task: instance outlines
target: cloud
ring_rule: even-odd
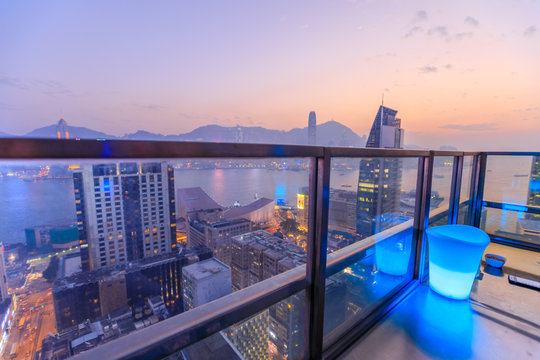
[[[497,124],[495,123],[475,123],[473,124],[466,125],[454,124],[449,124],[441,126],[439,127],[445,129],[450,129],[464,131],[477,131],[496,130],[497,128]]]
[[[309,28],[309,24],[305,23],[307,24],[304,24],[300,27],[303,29],[308,29]]]
[[[14,77],[6,76],[0,76],[0,86],[2,85],[24,90],[33,90],[41,93],[45,95],[69,95],[73,97],[74,93],[62,83],[52,80],[30,79],[26,79]]]
[[[146,105],[141,105],[140,107],[147,110],[156,111],[163,109],[164,107],[160,105],[154,104],[148,104]]]
[[[73,92],[61,83],[53,80],[33,80],[32,83],[39,89],[37,90],[46,95],[74,95]]]
[[[457,40],[461,40],[465,38],[469,38],[473,36],[473,32],[462,32],[454,35],[454,38]]]
[[[453,68],[452,64],[446,64],[444,67],[449,70],[451,70]]]
[[[423,31],[422,27],[418,26],[416,26],[412,28],[402,37],[405,38],[409,38],[415,35],[416,33],[423,32]]]
[[[437,26],[433,28],[432,28],[428,31],[428,35],[436,35],[442,37],[448,37],[448,30],[446,26]]]
[[[531,37],[536,33],[538,29],[534,26],[530,26],[526,28],[523,34],[523,36],[527,37]]]
[[[438,68],[435,66],[434,66],[427,65],[420,68],[419,69],[420,72],[423,73],[433,73],[438,71]]]
[[[416,23],[424,21],[427,21],[427,15],[426,11],[422,10],[420,10],[416,12],[412,20],[412,23]]]
[[[0,76],[0,85],[2,85],[24,90],[28,89],[28,88],[21,79],[14,77],[4,76]]]
[[[478,27],[479,25],[479,24],[478,20],[470,16],[467,16],[464,20],[465,23],[474,27]]]

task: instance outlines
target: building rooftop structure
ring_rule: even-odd
[[[186,214],[193,212],[211,210],[223,210],[223,207],[210,197],[202,188],[198,187],[192,187],[190,188],[181,188],[177,190],[177,200],[179,208],[179,215],[186,217]]]
[[[265,197],[258,199],[249,204],[243,206],[233,207],[225,211],[223,215],[225,219],[226,219],[249,218],[250,213],[255,212],[265,207],[273,204],[274,202],[272,199],[264,198]]]
[[[199,280],[207,278],[224,271],[228,271],[231,269],[220,261],[214,258],[211,258],[185,267],[184,266],[183,273],[184,276],[188,276],[196,280]]]

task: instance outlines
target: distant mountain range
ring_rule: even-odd
[[[136,140],[171,141],[229,142],[235,142],[238,138],[247,143],[290,144],[307,145],[307,128],[295,128],[288,131],[267,129],[262,127],[247,127],[243,126],[233,127],[227,127],[216,125],[208,125],[199,127],[188,133],[175,135],[166,135],[139,130],[137,132],[119,137],[84,127],[68,126],[70,138],[91,139],[113,139]],[[364,147],[366,143],[366,135],[360,136],[346,126],[336,121],[330,121],[317,126],[317,144],[327,146]],[[57,138],[57,128],[55,124],[33,130],[22,136],[14,136],[0,131],[0,137],[48,138]]]

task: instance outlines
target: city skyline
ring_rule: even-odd
[[[382,93],[389,107],[398,109],[407,122],[407,143],[433,148],[448,144],[463,149],[510,149],[533,150],[540,130],[540,107],[536,96],[540,85],[529,79],[539,78],[540,49],[534,45],[538,38],[540,4],[536,1],[453,4],[375,2],[346,0],[337,2],[250,4],[163,4],[159,6],[142,3],[38,4],[3,3],[0,7],[0,47],[4,55],[0,60],[0,131],[16,135],[50,124],[62,114],[71,125],[90,127],[121,135],[138,129],[169,134],[183,133],[206,124],[253,126],[282,129],[305,126],[306,113],[315,110],[320,123],[335,119],[362,135],[368,134],[374,106],[380,104]]]

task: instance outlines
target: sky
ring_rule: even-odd
[[[307,126],[309,111],[316,111],[318,124],[334,119],[361,135],[368,133],[383,96],[385,105],[397,110],[405,132],[405,143],[437,149],[446,144],[465,150],[511,150],[540,151],[540,0],[418,1],[377,0],[271,1],[101,1],[24,1],[8,0],[0,2],[0,132],[21,135],[36,128],[56,123],[62,114],[69,125],[82,126],[117,135],[143,130],[166,134],[180,134],[206,124],[253,126],[287,130]]]

